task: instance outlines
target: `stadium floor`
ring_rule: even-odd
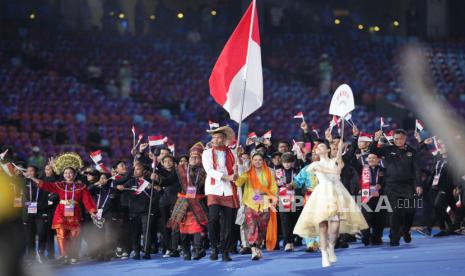
[[[250,255],[232,255],[233,262],[225,263],[220,261],[212,262],[207,257],[199,261],[185,261],[180,258],[172,258],[164,259],[159,255],[153,255],[152,260],[146,260],[136,261],[132,260],[114,261],[105,263],[91,262],[83,262],[75,266],[63,267],[56,271],[56,275],[76,276],[81,275],[89,276],[120,275],[135,275],[139,276],[148,275],[244,275],[413,275],[445,275],[449,276],[458,275],[465,276],[465,236],[453,236],[438,238],[425,237],[414,233],[412,244],[402,244],[398,247],[389,247],[386,243],[387,235],[384,236],[385,245],[373,247],[365,247],[360,243],[351,244],[350,249],[337,249],[338,262],[331,267],[325,269],[321,269],[321,259],[319,253],[304,253],[304,247],[299,247],[294,253],[275,252],[269,253],[264,251],[264,259],[257,261],[250,261]]]

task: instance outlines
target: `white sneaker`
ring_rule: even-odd
[[[322,266],[323,268],[330,267],[331,265],[331,263],[330,263],[327,250],[320,249],[322,256]]]
[[[336,257],[334,249],[334,245],[332,245],[331,242],[328,246],[327,250],[328,254],[329,260],[331,263],[335,263],[337,261],[337,257]]]
[[[167,250],[163,256],[163,258],[170,258],[170,254],[171,254],[170,250]]]
[[[286,252],[290,252],[294,251],[294,248],[292,243],[287,243],[285,246],[285,247],[284,251]]]
[[[77,263],[77,259],[73,258],[71,258],[70,263],[72,265],[76,264]]]
[[[127,252],[123,252],[121,255],[121,259],[123,260],[128,259],[129,255]]]

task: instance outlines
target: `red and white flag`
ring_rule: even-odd
[[[299,112],[292,118],[297,119],[302,119],[302,121],[304,121],[304,117],[303,112]]]
[[[90,154],[90,157],[96,165],[97,164],[101,161],[102,161],[102,156],[103,152],[100,150],[96,150],[98,151],[95,151]]]
[[[380,117],[380,130],[383,130],[383,128],[388,126],[390,125],[385,124],[385,120],[384,117]]]
[[[317,138],[320,138],[318,130],[316,126],[316,125],[313,124],[312,127],[312,132],[314,132],[316,134]]]
[[[173,144],[168,143],[167,145],[173,156],[175,155],[175,145]]]
[[[263,136],[263,138],[267,139],[271,139],[272,134],[272,130],[270,130],[266,132]]]
[[[258,17],[255,0],[253,0],[246,11],[236,28],[223,49],[214,67],[209,80],[210,93],[217,103],[227,110],[231,119],[239,123],[263,105],[263,82]],[[241,116],[241,106],[242,102],[244,103],[242,117]],[[245,84],[244,100],[242,99]]]
[[[340,121],[336,115],[333,115],[333,117],[331,121],[330,122],[330,126],[331,130],[336,126],[337,126],[339,130],[339,123]]]
[[[103,163],[97,163],[95,167],[99,172],[104,173],[108,173],[109,175],[110,171]]]
[[[384,134],[385,138],[389,141],[394,139],[394,131],[392,130],[390,131],[389,132]]]
[[[166,145],[168,142],[168,138],[166,135],[163,139],[163,141]]]
[[[147,180],[143,179],[139,179],[138,182],[138,187],[135,191],[134,193],[137,195],[141,194],[150,184]]]
[[[209,126],[210,130],[214,129],[219,127],[219,123],[214,122],[209,120]]]
[[[258,137],[256,133],[254,132],[252,132],[248,134],[248,138],[253,139]]]
[[[423,132],[424,128],[423,124],[420,120],[416,119],[415,124],[415,129],[416,127],[415,131],[417,131],[417,130],[421,132],[422,130]]]
[[[149,146],[156,146],[163,145],[165,143],[162,135],[156,135],[154,136],[148,136]]]

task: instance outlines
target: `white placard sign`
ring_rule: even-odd
[[[341,84],[336,90],[332,98],[331,104],[330,105],[329,114],[334,115],[341,117],[343,117],[355,109],[354,100],[353,94],[351,88],[346,84]]]

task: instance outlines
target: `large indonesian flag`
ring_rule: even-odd
[[[263,82],[258,17],[254,1],[253,0],[235,30],[227,42],[214,67],[209,80],[210,93],[216,102],[229,112],[231,119],[239,123],[262,105],[263,101]],[[244,97],[244,106],[242,118],[241,117],[241,98],[244,85],[246,85],[246,89]],[[252,11],[253,13],[253,29],[250,28],[252,19]],[[246,84],[244,82],[244,74],[246,74]]]

